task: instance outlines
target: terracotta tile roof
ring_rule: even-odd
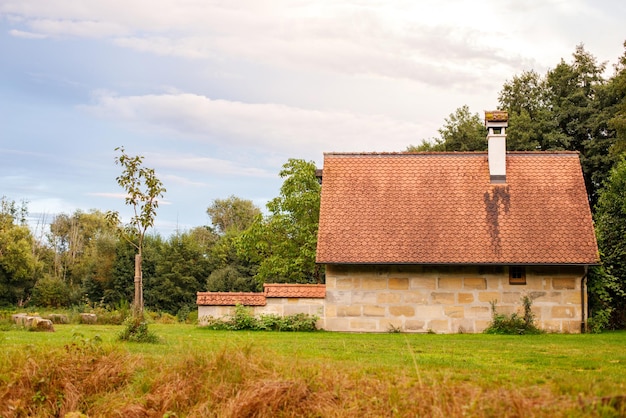
[[[248,306],[262,306],[266,305],[265,293],[243,292],[197,292],[197,305],[233,305],[240,304]]]
[[[456,263],[487,264],[595,264],[598,260],[598,252],[578,154],[565,152],[552,153],[534,152],[507,153],[507,184],[491,184],[486,153],[325,154],[317,253],[317,263],[397,263],[442,264]]]
[[[284,297],[289,298],[325,298],[326,288],[324,284],[264,284],[264,289],[266,297],[280,298]]]

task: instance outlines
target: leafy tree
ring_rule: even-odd
[[[556,122],[552,116],[548,95],[547,80],[534,71],[526,71],[518,76],[514,76],[512,80],[505,83],[499,95],[499,108],[509,112],[509,127],[507,131],[507,150],[554,150],[563,149],[564,138],[557,128]]]
[[[116,178],[117,182],[127,193],[125,203],[133,208],[134,214],[126,227],[120,229],[121,236],[131,244],[136,250],[134,265],[134,313],[136,317],[142,316],[143,308],[142,258],[145,237],[148,229],[153,226],[158,206],[158,200],[166,190],[162,183],[156,176],[154,169],[143,166],[143,156],[128,156],[123,147],[118,147],[115,151],[120,151],[121,155],[115,158],[115,163],[123,168],[121,175]],[[114,225],[120,225],[119,212],[107,212],[107,217]]]
[[[417,146],[410,145],[407,149],[408,152],[436,151],[474,151],[485,150],[487,146],[486,137],[486,130],[483,122],[478,113],[472,114],[466,104],[451,114],[445,120],[444,126],[438,130],[440,138],[434,139],[434,144],[423,140],[421,144]]]
[[[581,161],[587,189],[592,207],[596,203],[599,189],[603,184],[610,169],[617,159],[609,151],[615,141],[615,131],[609,128],[609,121],[614,113],[613,103],[617,98],[610,92],[610,88],[602,75],[606,67],[606,63],[598,63],[596,58],[584,49],[582,44],[577,46],[571,63],[567,63],[563,60],[552,70],[546,74],[549,101],[552,114],[562,139],[562,145],[564,149],[581,152]]]
[[[626,159],[622,159],[611,171],[604,188],[600,191],[595,213],[596,232],[602,259],[602,269],[595,272],[594,282],[590,283],[590,288],[595,289],[593,301],[595,310],[607,312],[610,316],[610,325],[614,328],[626,328],[626,241],[624,237],[626,237]]]
[[[253,201],[242,199],[233,195],[225,199],[215,199],[211,205],[207,209],[207,213],[211,218],[212,224],[216,229],[219,234],[224,234],[228,230],[232,228],[238,231],[242,231],[248,228],[259,214],[261,214],[261,210],[251,202]]]
[[[3,196],[0,200],[0,304],[11,305],[22,305],[29,299],[31,290],[36,281],[36,277],[42,266],[35,255],[34,240],[26,222],[27,208],[25,202],[20,206]]]
[[[101,281],[110,276],[110,272],[114,250],[115,230],[108,222],[104,213],[97,210],[92,210],[86,213],[78,210],[72,215],[62,214],[57,215],[50,225],[50,231],[48,235],[48,241],[54,252],[53,265],[53,275],[66,282],[74,295],[73,302],[77,302],[83,292],[82,285],[94,277]]]
[[[611,79],[607,85],[608,96],[610,97],[609,102],[612,106],[613,111],[611,117],[608,122],[608,128],[613,129],[616,133],[616,139],[609,151],[611,156],[618,156],[626,153],[626,40],[624,43],[625,53],[619,58],[618,62],[615,66],[615,74]]]
[[[321,278],[315,262],[321,186],[317,180],[315,163],[297,159],[289,159],[279,174],[284,180],[280,190],[280,195],[269,202],[266,207],[270,213],[267,217],[259,215],[254,222],[241,236],[237,243],[239,252],[244,258],[259,265],[256,277],[260,282],[279,282],[302,283],[319,282]]]
[[[213,266],[212,271],[206,282],[207,290],[212,291],[257,291],[261,290],[259,284],[254,277],[257,271],[258,265],[258,261],[249,259],[238,252],[238,243],[243,233],[242,231],[238,231],[234,228],[229,228],[226,233],[220,236],[219,239],[210,250],[210,259]]]
[[[84,293],[83,295],[93,302],[102,302],[109,303],[114,301],[118,303],[119,299],[111,299],[109,290],[113,287],[113,282],[114,278],[113,274],[116,261],[116,253],[119,241],[116,231],[102,230],[95,235],[91,240],[89,245],[86,249],[79,266],[74,269],[74,273],[81,276],[81,287]],[[73,303],[76,296],[72,295]]]

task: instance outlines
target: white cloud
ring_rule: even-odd
[[[30,21],[29,25],[34,32],[47,36],[69,36],[89,38],[99,38],[124,35],[127,31],[123,26],[115,22],[87,21],[57,20],[47,19],[37,19]]]
[[[489,7],[490,2],[409,2],[391,3],[372,1],[299,1],[248,1],[232,3],[182,2],[172,0],[88,2],[85,7],[78,7],[75,2],[57,1],[54,8],[33,0],[24,0],[19,3],[0,6],[0,11],[23,17],[30,32],[43,36],[58,36],[62,35],[109,39],[119,46],[153,54],[192,58],[229,58],[299,70],[318,70],[348,75],[407,79],[441,86],[474,84],[494,74],[509,73],[523,63],[531,61],[528,54],[535,46],[518,44],[516,51],[507,47],[509,27],[496,19],[489,19],[498,7]]]
[[[196,175],[226,176],[259,177],[271,177],[275,176],[275,172],[269,172],[263,169],[252,166],[246,166],[233,161],[226,160],[207,157],[199,157],[195,155],[186,155],[166,153],[161,153],[152,155],[148,154],[147,157],[150,163],[162,170],[170,170],[192,172]],[[181,184],[196,186],[206,186],[206,183],[195,182],[187,178],[173,175],[165,175],[164,179],[167,177]]]
[[[418,124],[395,119],[382,115],[369,115],[346,112],[311,110],[276,104],[259,104],[217,100],[194,94],[170,94],[120,97],[108,94],[98,96],[96,103],[85,108],[97,115],[131,123],[154,130],[175,133],[181,137],[209,143],[257,149],[269,153],[292,154],[297,151],[320,154],[324,151],[398,151],[426,136],[426,129]],[[212,165],[201,159],[184,161],[184,167],[207,167]],[[239,168],[222,167],[225,171],[240,172]]]
[[[10,35],[15,37],[27,39],[43,39],[48,38],[48,35],[37,33],[27,31],[17,30],[14,29],[9,31]]]
[[[207,183],[195,181],[186,177],[170,174],[165,174],[158,177],[163,181],[164,184],[175,184],[180,186],[193,187],[206,187]]]
[[[212,55],[210,51],[207,51],[203,46],[204,40],[200,38],[171,39],[164,37],[119,37],[114,40],[114,43],[119,46],[133,49],[142,52],[147,52],[159,55],[168,56],[173,56],[196,59],[201,58],[206,58]]]

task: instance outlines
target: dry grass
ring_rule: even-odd
[[[453,375],[432,373],[421,369],[421,362],[413,360],[406,368],[359,367],[353,362],[322,361],[306,356],[284,356],[255,346],[254,341],[247,338],[204,350],[193,344],[155,348],[168,353],[162,356],[138,346],[103,344],[88,340],[79,340],[65,346],[47,345],[10,346],[0,360],[0,417],[79,417],[83,414],[92,417],[359,417],[367,416],[396,417],[426,416],[431,417],[599,417],[626,416],[626,406],[618,397],[604,399],[583,395],[576,397],[545,385],[514,386],[488,385],[472,379],[460,380]]]

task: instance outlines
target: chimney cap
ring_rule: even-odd
[[[508,120],[508,112],[506,111],[494,110],[492,111],[485,111],[485,122],[507,122]]]

